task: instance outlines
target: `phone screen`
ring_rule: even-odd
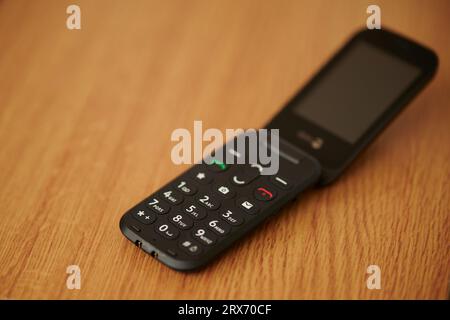
[[[420,74],[420,68],[404,60],[365,41],[359,41],[352,46],[321,78],[297,103],[293,108],[294,113],[306,119],[349,143],[355,143],[377,119]]]

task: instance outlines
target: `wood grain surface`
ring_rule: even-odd
[[[450,102],[450,1],[376,1],[382,11],[382,25],[403,33],[433,48],[440,57],[440,67],[433,81],[336,183],[325,188],[311,190],[208,267],[197,273],[184,274],[169,269],[139,250],[123,237],[117,226],[124,211],[187,168],[172,164],[170,133],[177,128],[192,128],[194,120],[202,120],[205,128],[259,128],[278,111],[286,100],[315,73],[326,60],[359,28],[365,26],[367,1],[251,1],[243,0],[77,1],[82,13],[82,30],[66,29],[66,7],[76,1],[48,1],[3,0],[0,6],[0,298],[67,299],[255,298],[272,299],[336,298],[365,299],[447,299],[449,278]],[[67,290],[66,285],[66,267],[73,264],[81,267],[81,290]],[[366,268],[373,264],[379,265],[382,273],[382,290],[368,290]]]

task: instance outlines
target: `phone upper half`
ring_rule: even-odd
[[[438,66],[438,56],[431,50],[409,39],[387,30],[364,30],[354,35],[308,83],[292,97],[285,107],[265,127],[280,130],[280,137],[288,141],[319,161],[322,167],[321,183],[326,184],[336,179],[353,160],[389,123],[418,93],[432,78]]]

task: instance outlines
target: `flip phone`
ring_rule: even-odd
[[[264,169],[259,163],[229,164],[217,160],[197,164],[158,190],[126,212],[121,219],[120,228],[125,237],[149,254],[168,266],[177,270],[192,270],[205,265],[291,201],[306,189],[318,185],[326,185],[339,177],[355,158],[388,124],[431,79],[437,69],[438,59],[432,51],[412,41],[387,30],[364,30],[354,35],[348,42],[310,81],[305,87],[292,97],[285,107],[265,127],[279,130],[279,148],[271,150],[279,154],[279,171],[275,174],[267,175],[261,174]],[[237,157],[237,153],[232,144],[228,143],[219,151]]]

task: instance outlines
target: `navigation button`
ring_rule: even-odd
[[[244,185],[248,184],[255,179],[260,175],[260,172],[258,168],[249,166],[245,166],[244,168],[240,168],[235,174],[231,176],[231,182],[236,185]]]

